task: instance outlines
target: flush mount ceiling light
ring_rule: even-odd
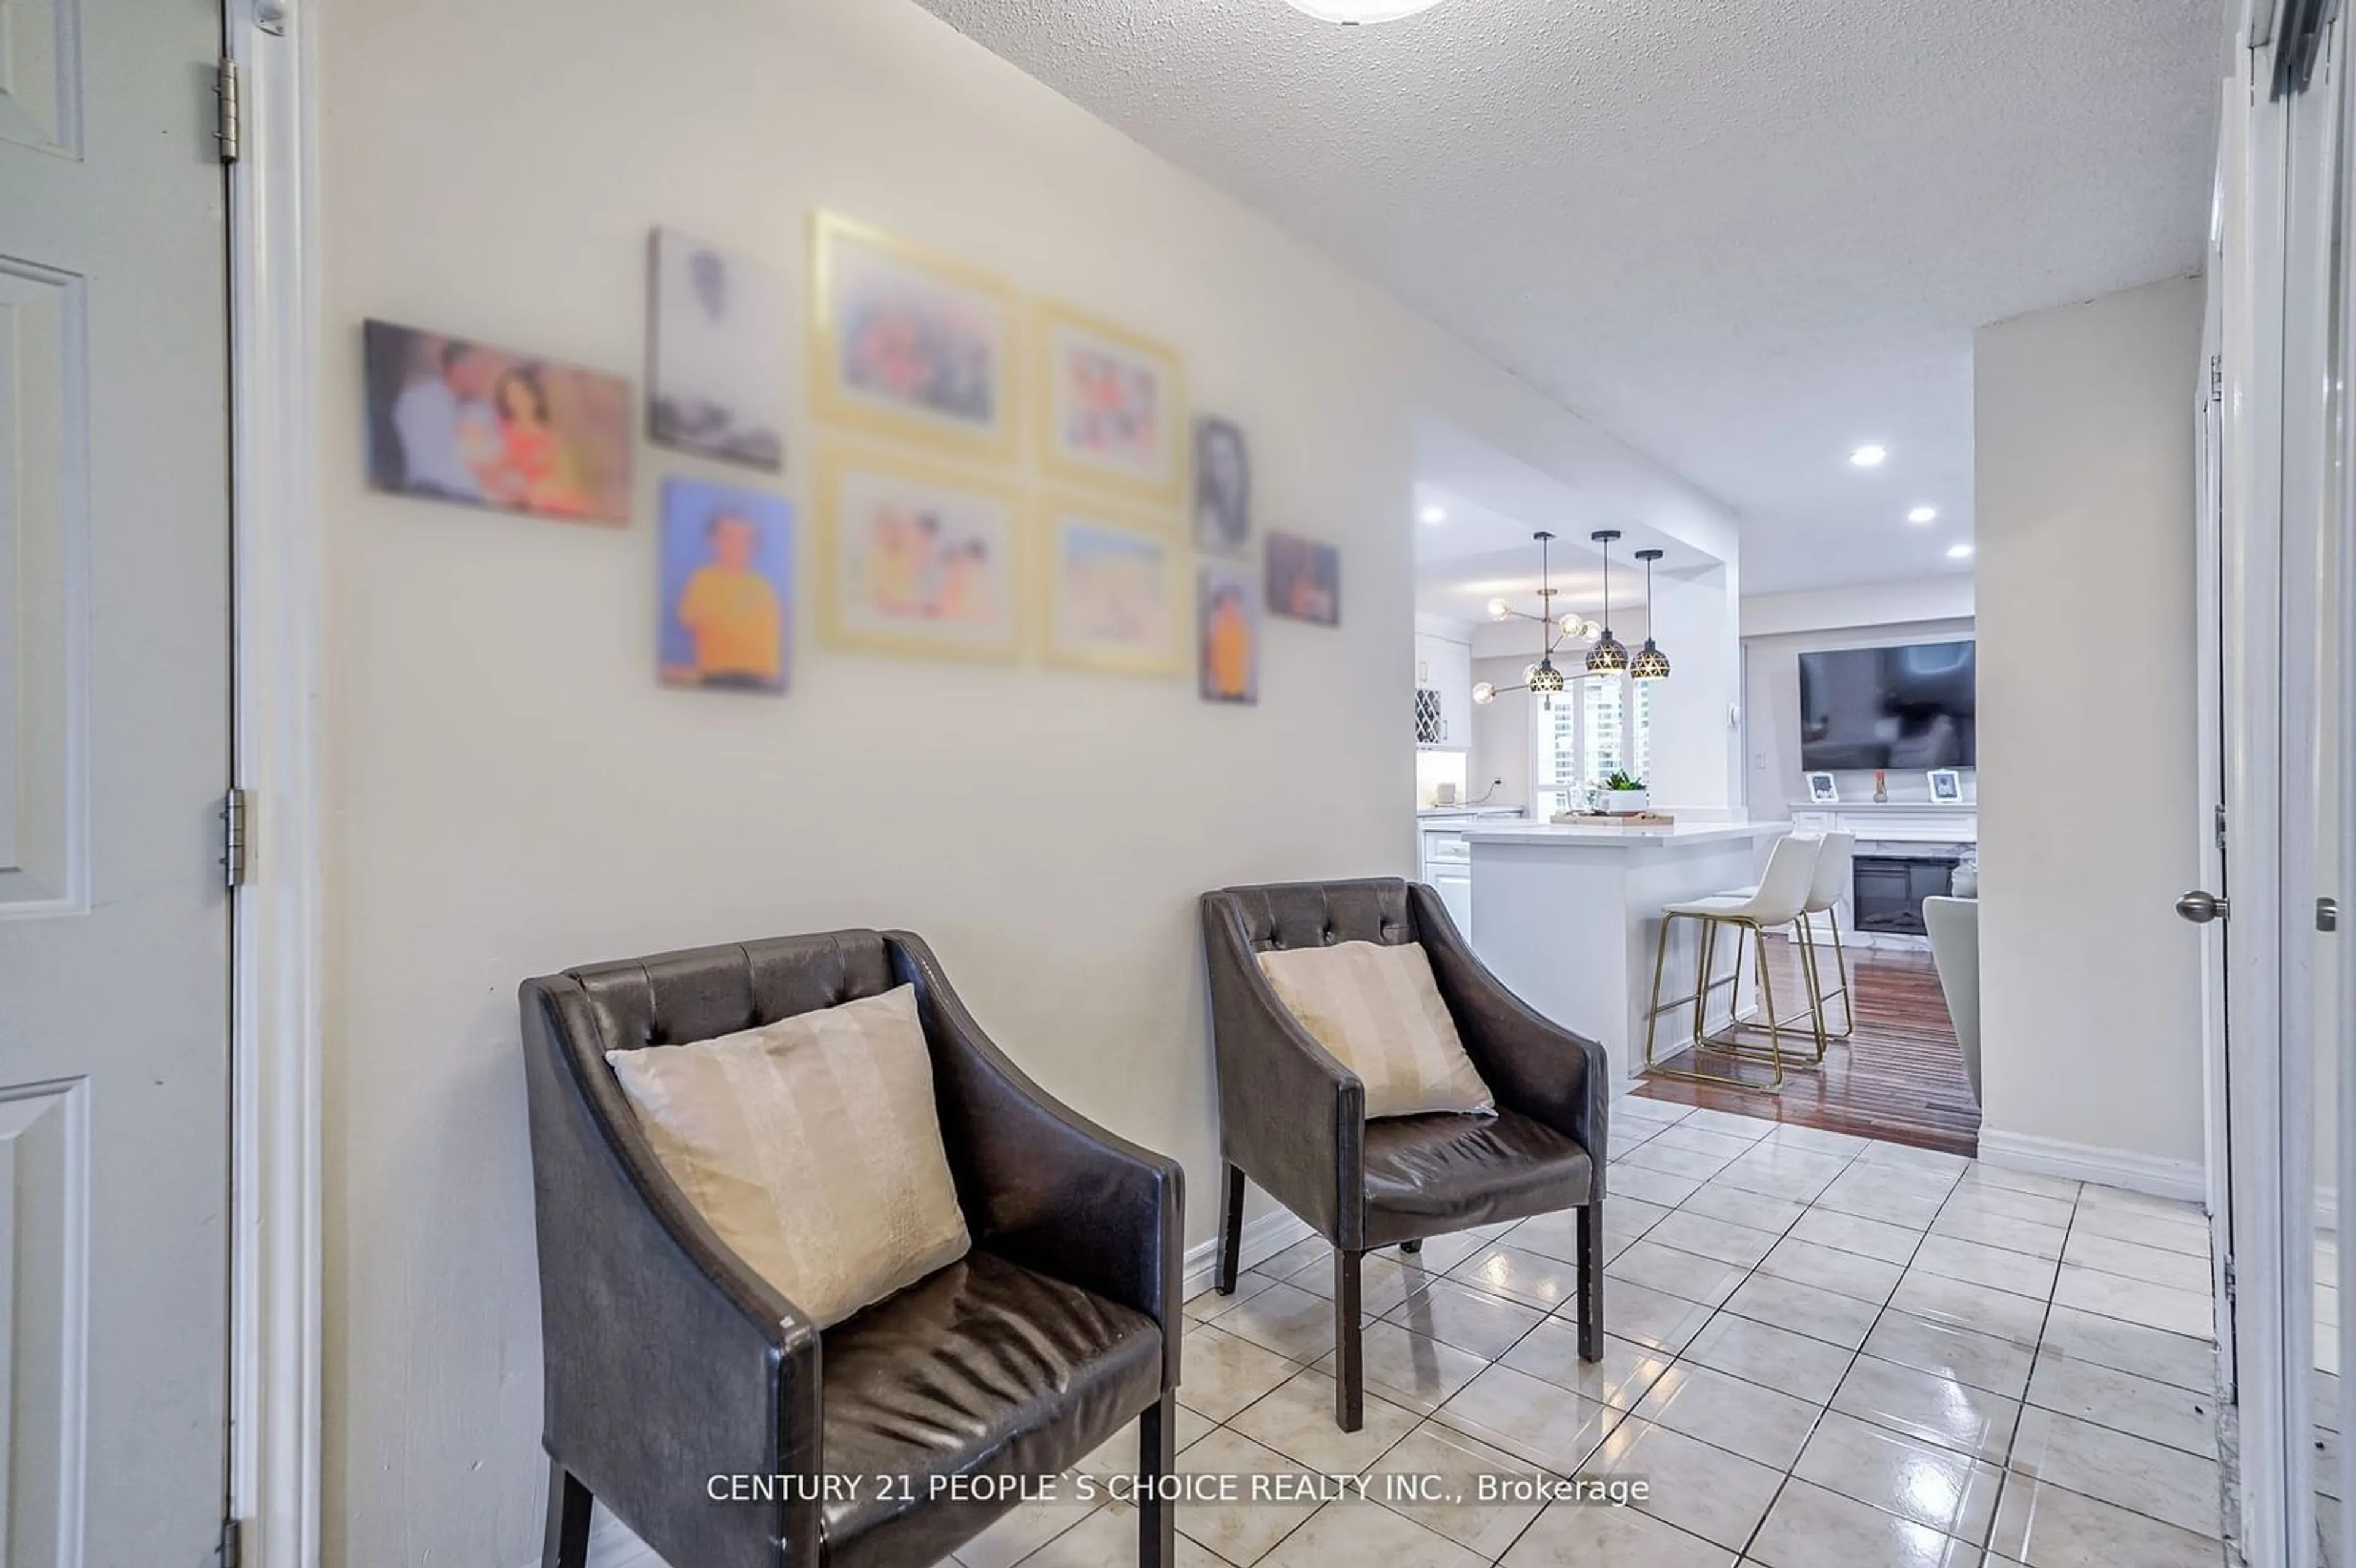
[[[1552,601],[1558,592],[1551,587],[1548,546],[1555,535],[1542,529],[1532,536],[1541,545],[1541,568],[1540,609],[1535,613],[1516,609],[1502,597],[1492,599],[1487,606],[1491,619],[1500,621],[1515,618],[1535,621],[1544,627],[1541,659],[1525,670],[1525,680],[1520,686],[1501,688],[1488,682],[1477,683],[1472,691],[1474,702],[1483,705],[1493,703],[1501,692],[1525,688],[1542,697],[1544,708],[1551,710],[1553,696],[1565,691],[1569,677],[1553,663],[1551,656],[1566,639],[1579,635],[1584,624],[1575,614],[1566,614],[1558,621],[1552,610]]]
[[[1632,679],[1640,680],[1666,678],[1672,673],[1667,656],[1658,649],[1652,635],[1653,617],[1652,571],[1654,563],[1664,557],[1665,551],[1657,548],[1635,551],[1635,558],[1646,565],[1646,639],[1630,663],[1629,673]]]
[[[1938,514],[1936,507],[1926,505],[1915,507],[1907,513],[1906,519],[1910,524],[1922,525],[1928,524],[1937,519]]]
[[[1886,460],[1888,453],[1885,448],[1877,444],[1868,444],[1856,449],[1850,455],[1848,460],[1851,465],[1862,468],[1877,467]]]
[[[1970,558],[1975,552],[1975,547],[1969,543],[1959,543],[1950,547],[1946,553],[1949,559],[1959,560]]]
[[[1448,514],[1444,507],[1437,506],[1428,506],[1419,512],[1419,521],[1429,525],[1436,525],[1447,521]]]
[[[1586,656],[1586,668],[1591,675],[1619,674],[1627,670],[1630,656],[1625,646],[1615,638],[1610,627],[1609,553],[1611,544],[1622,537],[1619,529],[1606,529],[1594,532],[1590,538],[1602,547],[1604,558],[1603,621],[1601,637]]]
[[[1398,20],[1429,9],[1440,0],[1288,0],[1295,8],[1320,20],[1348,26],[1365,25]]]

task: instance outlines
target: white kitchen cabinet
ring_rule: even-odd
[[[1416,740],[1419,750],[1468,751],[1471,741],[1471,652],[1469,645],[1419,632],[1416,637],[1417,663]]]

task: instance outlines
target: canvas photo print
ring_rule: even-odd
[[[1200,567],[1197,601],[1198,661],[1202,698],[1207,701],[1247,705],[1258,703],[1261,625],[1260,592],[1257,574],[1245,565],[1214,562]]]
[[[769,269],[674,229],[657,229],[651,242],[650,439],[667,446],[774,472],[784,465],[788,297],[782,277]]]
[[[452,336],[371,320],[363,326],[369,483],[379,490],[569,520],[625,525],[630,517],[633,439],[630,383],[626,379]]]
[[[1055,661],[1139,673],[1183,671],[1184,646],[1184,571],[1180,539],[1166,532],[1105,516],[1099,508],[1078,503],[1049,504],[1047,530],[1046,652]]]
[[[1194,459],[1195,542],[1206,553],[1237,555],[1243,554],[1250,540],[1250,467],[1243,432],[1230,421],[1207,416],[1195,421]]]
[[[782,497],[671,475],[662,485],[659,517],[659,675],[666,686],[776,694],[787,688],[792,603],[793,507]]]
[[[830,453],[822,459],[819,479],[826,563],[821,589],[829,635],[840,643],[873,651],[951,657],[1011,657],[1018,651],[1021,631],[1017,566],[1021,552],[1022,510],[1017,496],[989,482],[878,454]]]
[[[820,213],[816,220],[814,401],[822,418],[863,426],[897,437],[1011,454],[1015,438],[1012,363],[1018,308],[1012,293],[985,275],[831,213]]]
[[[1269,613],[1330,626],[1338,625],[1340,619],[1339,580],[1339,552],[1335,547],[1291,534],[1270,532],[1267,547],[1267,606]]]

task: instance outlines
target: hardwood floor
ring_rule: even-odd
[[[1933,961],[1928,954],[1852,949],[1849,954],[1856,1026],[1850,1040],[1831,1042],[1825,1063],[1794,1070],[1788,1061],[1781,1093],[1765,1088],[1766,1066],[1716,1051],[1685,1052],[1664,1062],[1673,1067],[1738,1075],[1762,1084],[1756,1090],[1657,1078],[1641,1080],[1633,1093],[1642,1096],[1976,1157],[1981,1116],[1971,1094],[1960,1048],[1948,1016]],[[1780,997],[1804,996],[1797,949],[1789,942],[1770,942],[1770,974]],[[1833,985],[1828,948],[1823,960],[1827,986]],[[1832,1020],[1839,1022],[1838,998],[1832,1003]]]

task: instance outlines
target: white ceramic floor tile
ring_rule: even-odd
[[[1826,1413],[1794,1469],[1794,1475],[1891,1514],[1909,1519],[1947,1535],[1972,1541],[1985,1540],[2002,1485],[2000,1468],[1955,1451],[1913,1439],[1835,1410]]]
[[[1393,1249],[1365,1253],[1360,1262],[1361,1312],[1369,1317],[1380,1316],[1402,1304],[1410,1289],[1433,1275],[1419,1263],[1411,1272]],[[1334,1292],[1334,1267],[1331,1258],[1304,1266],[1287,1276],[1283,1283],[1331,1302]]]
[[[2071,1189],[2068,1196],[2035,1193],[1991,1184],[1980,1179],[1985,1168],[1976,1168],[1960,1181],[1948,1199],[1945,1211],[1975,1213],[2007,1218],[2067,1231],[2075,1210],[2074,1184],[2061,1184]]]
[[[1506,1366],[1492,1366],[1477,1376],[1440,1408],[1434,1418],[1441,1424],[1562,1476],[1577,1472],[1625,1416],[1624,1411],[1569,1392],[1556,1385]]]
[[[1220,1316],[1215,1326],[1221,1332],[1237,1336],[1296,1360],[1310,1360],[1330,1350],[1333,1345],[1334,1317],[1333,1302],[1289,1284],[1278,1283]]]
[[[1890,1297],[1890,1306],[1918,1317],[1944,1322],[2033,1348],[2040,1340],[2048,1309],[2045,1302],[1922,1271],[1909,1271]]]
[[[1548,1477],[1540,1467],[1430,1420],[1385,1455],[1368,1473],[1377,1502],[1476,1552],[1483,1563],[1493,1562],[1526,1531],[1547,1504],[1501,1496],[1494,1501],[1480,1501],[1482,1481],[1516,1480],[1533,1482]],[[1437,1477],[1439,1500],[1423,1496],[1424,1483]],[[1384,1489],[1387,1477],[1404,1477],[1407,1484],[1396,1491]],[[1377,1568],[1376,1563],[1353,1561],[1333,1568]]]
[[[1365,1391],[1420,1412],[1430,1413],[1489,1364],[1484,1359],[1384,1320],[1366,1325],[1362,1333],[1362,1365]],[[1330,1374],[1334,1367],[1331,1352],[1316,1362],[1318,1369]]]
[[[962,1568],[1007,1568],[1029,1559],[1045,1544],[1086,1520],[1103,1507],[1103,1499],[1082,1502],[1066,1494],[1053,1499],[1037,1499],[1019,1505],[957,1550],[952,1560]],[[1132,1529],[1130,1539],[1133,1549],[1136,1537]]]
[[[1874,1142],[1856,1157],[1859,1164],[1901,1168],[1942,1179],[1951,1183],[1967,1171],[1974,1163],[1968,1157],[1889,1142]]]
[[[1751,1143],[1771,1136],[1779,1125],[1777,1122],[1706,1107],[1696,1107],[1684,1121],[1686,1125],[1737,1138]]]
[[[2115,1430],[2032,1406],[2023,1410],[2008,1466],[2013,1471],[2131,1509],[2184,1530],[2214,1536],[2222,1533],[2217,1463]]]
[[[1786,1237],[1772,1250],[1759,1266],[1762,1272],[1811,1285],[1876,1305],[1886,1301],[1904,1272],[1897,1264]]]
[[[1501,1363],[1601,1403],[1632,1409],[1669,1366],[1673,1358],[1665,1352],[1606,1333],[1601,1360],[1591,1363],[1579,1359],[1577,1328],[1559,1319],[1552,1319],[1529,1332],[1503,1357]]]
[[[1749,1268],[1679,1250],[1648,1237],[1627,1249],[1607,1266],[1606,1314],[1608,1322],[1612,1282],[1627,1282],[1712,1307],[1721,1305],[1748,1275]]]
[[[1401,1305],[1386,1315],[1390,1322],[1488,1359],[1495,1360],[1547,1317],[1541,1309],[1492,1296],[1449,1279],[1440,1279],[1410,1294]]]
[[[1262,1560],[1265,1568],[1342,1568],[1353,1564],[1380,1564],[1391,1568],[1487,1568],[1488,1560],[1399,1514],[1371,1503],[1355,1500],[1328,1504]]]
[[[1784,1147],[1809,1152],[1852,1158],[1867,1147],[1870,1140],[1856,1136],[1807,1126],[1794,1123],[1783,1123],[1770,1136],[1770,1141]]]
[[[1681,1350],[1711,1317],[1711,1307],[1624,1281],[1607,1280],[1604,1303],[1604,1327],[1607,1334],[1620,1337],[1673,1354]]]
[[[1912,1258],[1924,1233],[1918,1230],[1820,1207],[1809,1209],[1789,1232],[1792,1238],[1902,1265]]]
[[[2051,1296],[2058,1264],[2053,1258],[2039,1257],[1987,1245],[1934,1232],[1924,1238],[1910,1266],[1913,1269],[2007,1291],[2043,1302]]]
[[[2073,1232],[2062,1255],[2065,1262],[2187,1292],[2205,1294],[2212,1287],[2210,1257],[2104,1236],[2092,1232]]]
[[[1844,1381],[1831,1408],[1923,1441],[1994,1463],[2003,1462],[2020,1413],[2018,1403],[1954,1380],[1861,1355]]]
[[[1177,1393],[1181,1404],[1222,1422],[1292,1376],[1298,1369],[1296,1362],[1262,1346],[1206,1324],[1188,1331],[1183,1347],[1181,1383]]]
[[[1980,1568],[1980,1549],[1803,1480],[1793,1479],[1785,1484],[1744,1560],[1765,1568],[1824,1568],[1827,1564],[1874,1564],[1878,1568]]]
[[[2073,1360],[2049,1347],[2039,1352],[2027,1396],[2030,1404],[2096,1423],[2213,1461],[2218,1456],[2218,1403],[2212,1396],[2088,1361]]]
[[[1862,1345],[1881,1309],[1877,1305],[1800,1282],[1755,1273],[1729,1298],[1725,1310],[1786,1328],[1853,1350]],[[1607,1301],[1607,1323],[1612,1309]]]
[[[1547,1507],[1502,1560],[1501,1568],[1730,1568],[1737,1554],[1635,1509],[1559,1503]]]
[[[2062,1267],[2053,1297],[2056,1304],[2115,1317],[2174,1333],[2205,1339],[2213,1335],[2214,1312],[2211,1297],[2066,1264]]]
[[[1651,1141],[1659,1147],[1687,1149],[1715,1157],[1722,1163],[1748,1151],[1757,1139],[1730,1136],[1697,1126],[1689,1120],[1661,1132]]]
[[[1681,1206],[1684,1211],[1739,1224],[1776,1237],[1789,1229],[1807,1212],[1805,1205],[1715,1180],[1706,1184]]]
[[[1176,1506],[1177,1529],[1237,1568],[1253,1568],[1278,1542],[1315,1513],[1318,1504],[1249,1500],[1248,1496],[1230,1502],[1182,1502]],[[1180,1471],[1190,1476],[1258,1476],[1298,1473],[1298,1464],[1232,1430],[1224,1428],[1201,1440],[1179,1458]],[[1123,1556],[1095,1559],[1097,1563],[1127,1561]]]
[[[1783,1473],[1655,1424],[1632,1418],[1621,1424],[1590,1461],[1593,1473],[1646,1477],[1651,1493],[1641,1508],[1669,1524],[1737,1552],[1747,1543],[1783,1481]]]
[[[2083,1186],[2081,1182],[2036,1173],[2010,1170],[1976,1160],[1962,1178],[1964,1183],[2023,1193],[2067,1202],[2074,1206]]]
[[[1994,1212],[1969,1199],[1952,1196],[1931,1228],[1932,1234],[1951,1236],[1984,1245],[2047,1259],[2061,1258],[2068,1233],[2064,1227],[2027,1221],[2008,1213]]]
[[[1717,1174],[1736,1156],[1732,1153],[1706,1152],[1677,1147],[1664,1141],[1670,1135],[1663,1134],[1633,1149],[1613,1161],[1615,1172],[1607,1181],[1607,1190],[1619,1168],[1639,1168],[1701,1182]]]
[[[2168,1332],[2057,1304],[2052,1309],[2044,1334],[2043,1348],[2066,1357],[2119,1370],[2201,1393],[2212,1393],[2218,1382],[2216,1349],[2208,1339]]]
[[[1864,1346],[1867,1352],[1880,1359],[1920,1371],[1951,1377],[1961,1382],[2018,1401],[2025,1393],[2035,1359],[2029,1348],[2013,1339],[1983,1334],[1944,1320],[1919,1317],[1894,1307],[1884,1313]]]
[[[1358,1432],[1344,1433],[1336,1423],[1336,1385],[1329,1374],[1307,1369],[1230,1418],[1226,1426],[1313,1470],[1333,1474],[1355,1474],[1366,1468],[1420,1423],[1420,1413],[1382,1399],[1371,1390],[1362,1392],[1364,1424]]]
[[[1686,1208],[1660,1221],[1646,1236],[1648,1241],[1718,1260],[1747,1270],[1755,1266],[1778,1242],[1778,1233],[1708,1216]]]
[[[1827,1404],[1854,1357],[1850,1349],[1731,1313],[1719,1313],[1687,1346],[1683,1359],[1819,1405]]]
[[[1461,1283],[1498,1296],[1548,1310],[1577,1301],[1577,1268],[1575,1264],[1499,1243],[1451,1270],[1450,1276]]]
[[[1794,1463],[1817,1417],[1817,1405],[1700,1364],[1682,1360],[1664,1373],[1635,1409],[1637,1416],[1782,1470]]]
[[[2007,1477],[1990,1543],[1992,1552],[2031,1568],[2221,1568],[2222,1552],[2213,1539],[2015,1473]]]
[[[2071,1225],[2073,1234],[2082,1232],[2205,1257],[2210,1253],[2211,1236],[2206,1222],[2082,1200]]]

